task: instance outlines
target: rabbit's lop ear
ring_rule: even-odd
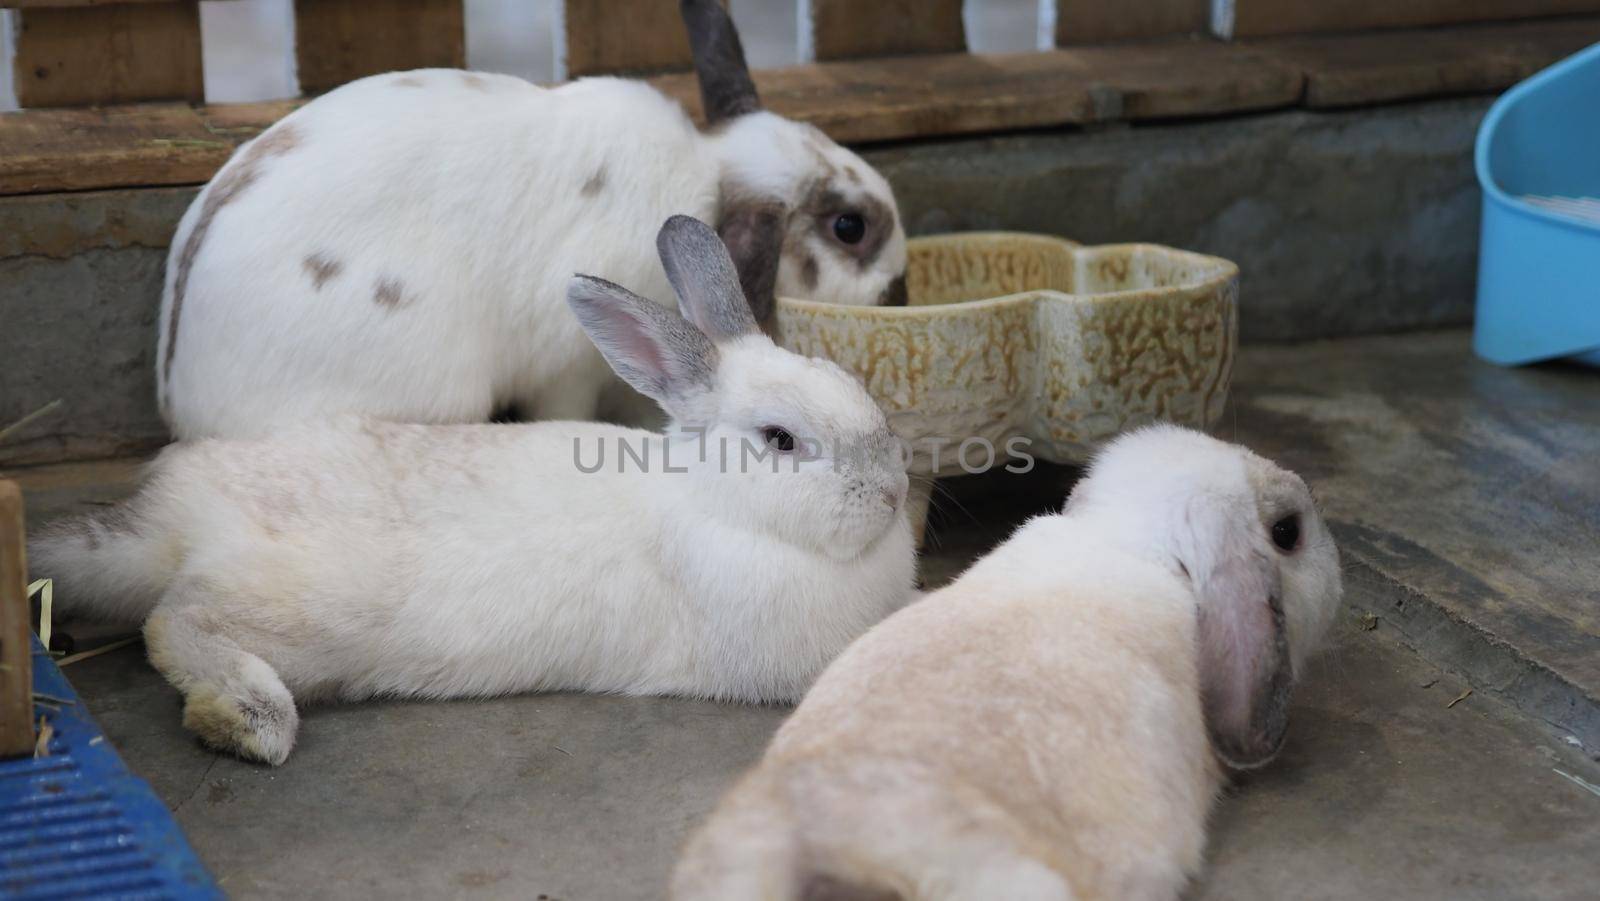
[[[729,14],[720,0],[682,0],[680,10],[687,32],[707,123],[711,125],[761,109],[761,104],[747,65],[740,38]]]
[[[1235,769],[1250,769],[1268,763],[1281,748],[1286,732],[1292,671],[1277,562],[1239,519],[1203,509],[1204,500],[1190,506],[1185,539],[1181,542],[1180,561],[1192,581],[1198,601],[1199,672],[1204,713],[1215,752],[1224,763]]]
[[[715,342],[757,332],[760,328],[742,289],[737,270],[722,239],[707,225],[689,216],[675,215],[667,220],[658,234],[657,244],[663,267],[679,299],[680,308],[699,330]]]
[[[579,322],[614,371],[635,389],[657,401],[669,415],[684,421],[696,400],[707,396],[713,389],[717,359],[716,347],[701,332],[674,312],[603,279],[577,274],[569,283],[567,299]]]

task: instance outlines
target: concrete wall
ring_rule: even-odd
[[[1088,243],[1145,240],[1216,254],[1238,261],[1243,273],[1241,328],[1247,340],[1296,339],[1462,323],[1470,318],[1476,249],[1478,194],[1471,171],[1471,140],[1489,101],[1466,99],[1336,113],[1284,112],[1232,119],[1165,123],[1100,131],[1064,131],[877,147],[865,154],[892,179],[913,234],[969,228],[1057,232]],[[0,424],[9,423],[59,397],[67,407],[0,446],[0,465],[114,455],[152,448],[166,438],[153,403],[154,326],[166,243],[195,189],[175,188],[0,198]]]
[[[1061,234],[1089,244],[1148,240],[1236,260],[1242,271],[1241,330],[1245,340],[1293,340],[1469,322],[1475,281],[1479,196],[1472,169],[1472,141],[1490,100],[1475,98],[1333,113],[1297,111],[1228,119],[1123,127],[1111,131],[1016,135],[876,149],[866,155],[892,180],[912,233],[976,229],[1011,229]]]

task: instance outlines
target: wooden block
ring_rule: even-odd
[[[1405,30],[1347,35],[1317,35],[1267,39],[1243,43],[1282,63],[1300,69],[1306,76],[1305,105],[1314,108],[1335,108],[1438,96],[1496,92],[1593,43],[1600,42],[1600,20],[1584,19]]]
[[[1099,44],[1185,34],[1200,34],[1209,32],[1211,0],[1121,0],[1112,4],[1101,0],[1057,0],[1055,41],[1058,46]]]
[[[692,63],[687,34],[680,15],[678,0],[564,0],[566,55],[566,67],[570,78],[599,74],[635,73],[655,73],[689,69]]]
[[[165,99],[203,99],[204,93],[198,4],[188,1],[20,9],[16,13],[15,89],[19,105],[26,107],[67,106]]]
[[[0,479],[0,758],[31,755],[34,747],[30,623],[28,600],[26,594],[26,565],[23,498],[15,482]]]
[[[296,54],[300,87],[304,93],[318,93],[368,75],[389,71],[436,67],[461,69],[465,64],[465,35],[463,0],[295,0],[296,24]]]
[[[1303,33],[1347,31],[1524,19],[1549,16],[1600,13],[1600,0],[1397,0],[1232,0],[1232,22],[1217,22],[1217,33],[1223,37],[1240,38]]]
[[[814,59],[821,61],[931,53],[965,52],[967,46],[960,0],[811,0]]]

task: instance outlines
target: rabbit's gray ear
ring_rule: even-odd
[[[1198,649],[1203,711],[1216,755],[1234,769],[1250,769],[1269,762],[1281,748],[1287,730],[1289,697],[1293,674],[1276,561],[1240,525],[1239,520],[1202,509],[1207,503],[1199,500],[1189,508],[1179,559],[1192,581],[1198,604]]]
[[[689,216],[677,215],[670,217],[658,233],[657,246],[665,272],[679,299],[680,309],[699,330],[714,341],[726,340],[759,331],[759,326],[741,284],[739,274],[722,239],[707,225]]]
[[[657,401],[668,414],[681,421],[694,420],[697,402],[713,391],[718,355],[715,347],[702,333],[676,313],[608,281],[579,274],[569,281],[567,298],[582,327],[615,372],[637,390]]]
[[[786,227],[786,208],[778,202],[739,204],[723,209],[717,231],[734,262],[745,298],[758,325],[764,328],[770,323],[776,304],[776,286]]]
[[[680,10],[687,32],[707,123],[711,125],[761,109],[761,104],[748,68],[739,36],[722,0],[682,0]]]

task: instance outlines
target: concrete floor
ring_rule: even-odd
[[[1600,372],[1557,366],[1507,372],[1472,361],[1462,332],[1249,348],[1240,356],[1230,417],[1219,430],[1303,470],[1319,494],[1345,550],[1348,607],[1333,643],[1298,693],[1288,748],[1270,768],[1238,783],[1218,807],[1209,870],[1193,898],[1591,898],[1600,879],[1600,750],[1587,729],[1597,721],[1592,664],[1600,655],[1594,610],[1600,479],[1593,452],[1600,434]],[[461,703],[383,703],[309,710],[291,762],[271,770],[210,754],[181,731],[177,697],[132,648],[73,665],[67,673],[130,764],[172,805],[198,852],[236,897],[446,896],[591,899],[657,898],[679,843],[730,780],[756,756],[785,711],[669,700],[550,695]],[[1026,477],[992,475],[948,482],[924,570],[930,585],[945,581],[1030,513],[1058,504],[1074,472],[1047,466]],[[125,489],[129,466],[108,464],[22,473],[34,519]]]

